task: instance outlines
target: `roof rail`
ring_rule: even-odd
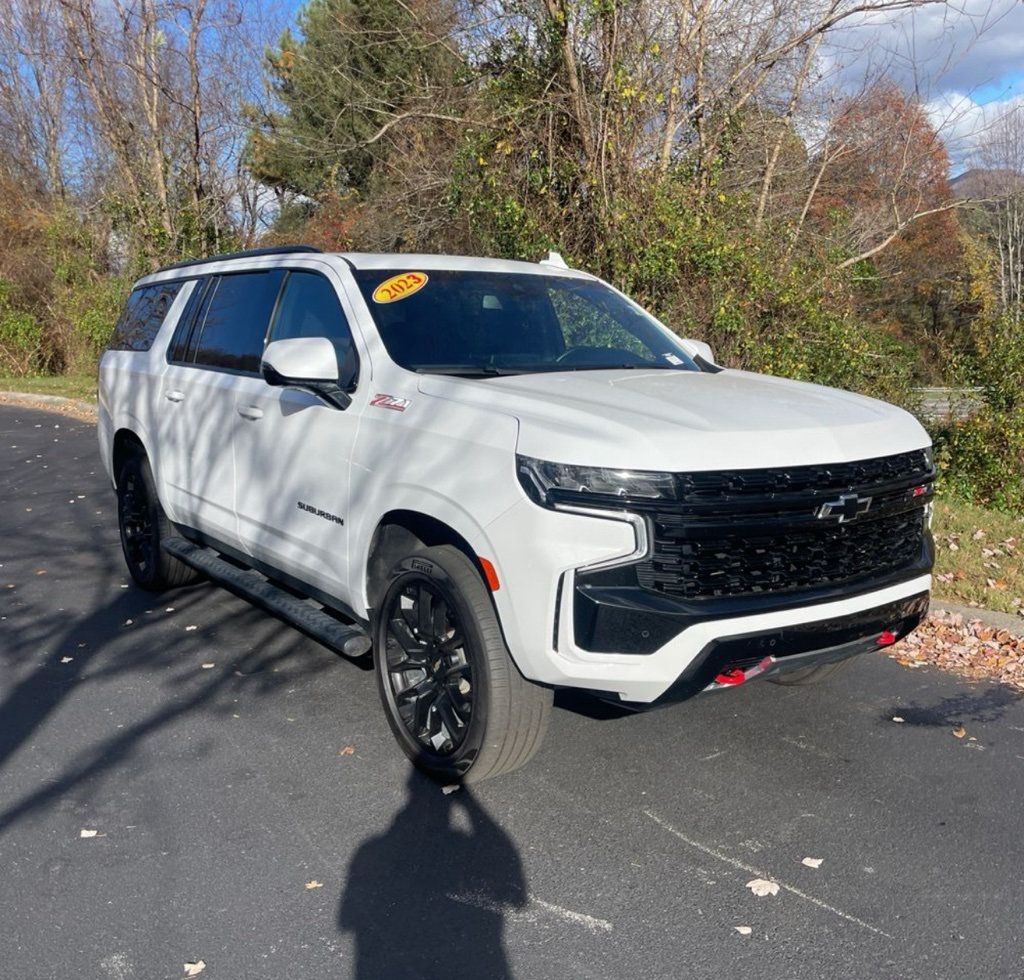
[[[224,253],[202,258],[184,260],[160,267],[156,272],[162,272],[222,261],[235,259],[297,253],[322,253],[322,250],[314,246],[299,244],[289,244],[277,246],[268,246],[228,253]]]

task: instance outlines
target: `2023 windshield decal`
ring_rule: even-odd
[[[372,295],[374,302],[382,304],[394,302],[406,298],[424,287],[428,281],[427,273],[412,271],[393,276],[378,285]]]

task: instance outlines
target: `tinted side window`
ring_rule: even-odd
[[[268,326],[276,301],[284,271],[277,269],[263,272],[251,272],[220,276],[212,284],[212,293],[206,305],[205,316],[194,359],[194,363],[246,372],[258,372]]]
[[[293,338],[324,337],[332,341],[337,352],[339,375],[343,387],[355,380],[356,358],[350,329],[334,288],[326,277],[313,272],[291,271],[284,287],[272,330],[270,339],[274,341]]]
[[[171,283],[150,285],[133,290],[115,327],[108,350],[149,351],[171,305],[183,283]]]
[[[189,342],[196,331],[196,325],[202,320],[206,307],[205,301],[210,283],[209,277],[197,281],[189,298],[186,307],[182,312],[178,320],[172,340],[168,350],[168,361],[173,362],[187,362],[189,358]]]

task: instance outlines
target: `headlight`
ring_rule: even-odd
[[[530,498],[543,506],[551,507],[560,502],[578,506],[616,505],[632,499],[647,500],[670,500],[676,497],[675,480],[671,473],[581,466],[544,461],[520,455],[517,459],[517,470],[520,482]]]

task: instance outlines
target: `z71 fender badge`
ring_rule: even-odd
[[[401,398],[382,393],[377,393],[370,398],[369,405],[393,410],[403,412],[408,408],[411,403],[410,399]]]

